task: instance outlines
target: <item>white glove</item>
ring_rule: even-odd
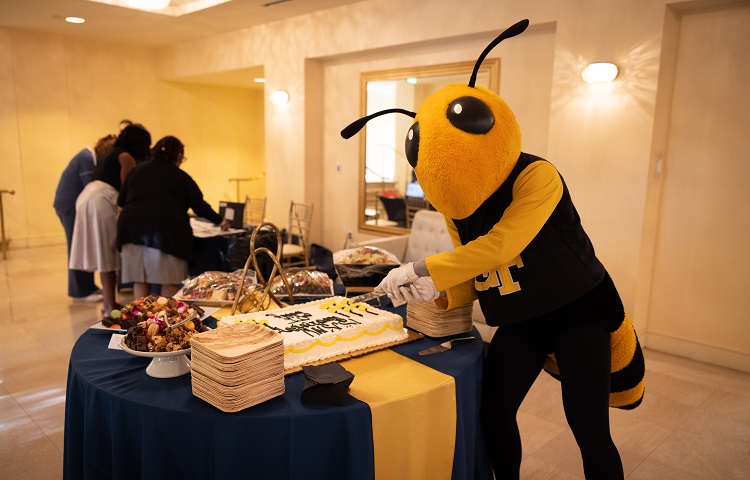
[[[395,306],[397,301],[400,305],[405,302],[403,295],[399,290],[403,286],[411,284],[421,278],[415,273],[413,263],[411,262],[391,270],[381,282],[376,289],[385,292],[394,302]]]
[[[431,277],[419,277],[416,281],[409,285],[400,287],[399,292],[406,302],[413,300],[423,301],[426,302],[435,300],[440,296],[440,292],[438,292]]]

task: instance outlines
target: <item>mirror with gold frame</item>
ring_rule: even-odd
[[[369,122],[360,136],[359,230],[379,234],[399,234],[408,233],[413,213],[420,208],[431,208],[422,193],[411,166],[406,159],[404,152],[404,138],[415,119],[401,114],[391,114],[382,116]],[[468,84],[475,62],[461,62],[446,64],[361,73],[360,93],[360,109],[362,117],[389,108],[401,108],[415,112],[428,96],[448,84]],[[476,84],[498,92],[500,59],[486,59],[479,68]]]

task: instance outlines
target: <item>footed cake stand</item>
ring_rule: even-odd
[[[152,358],[152,360],[146,368],[146,372],[149,376],[157,378],[172,378],[180,376],[190,372],[190,360],[186,357],[191,351],[191,349],[186,349],[168,352],[144,352],[133,350],[126,345],[123,338],[120,342],[120,346],[122,350],[130,354],[137,356]]]

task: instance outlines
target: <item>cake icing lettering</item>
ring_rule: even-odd
[[[280,333],[287,333],[298,332],[303,333],[311,337],[315,337],[329,333],[343,330],[346,326],[360,325],[360,322],[348,317],[330,316],[314,319],[310,313],[298,311],[295,311],[280,315],[270,314],[268,316],[284,319],[289,322],[288,326],[283,327],[267,324],[266,327],[270,328]]]

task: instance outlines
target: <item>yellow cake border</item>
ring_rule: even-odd
[[[357,351],[338,355],[308,363],[309,364],[295,366],[288,369],[284,369],[284,376],[302,371],[302,366],[317,366],[335,362],[342,361],[361,356],[378,351],[387,349],[394,346],[411,342],[423,338],[424,334],[417,332],[404,327],[407,332],[407,337],[403,339],[375,346],[368,347]]]

